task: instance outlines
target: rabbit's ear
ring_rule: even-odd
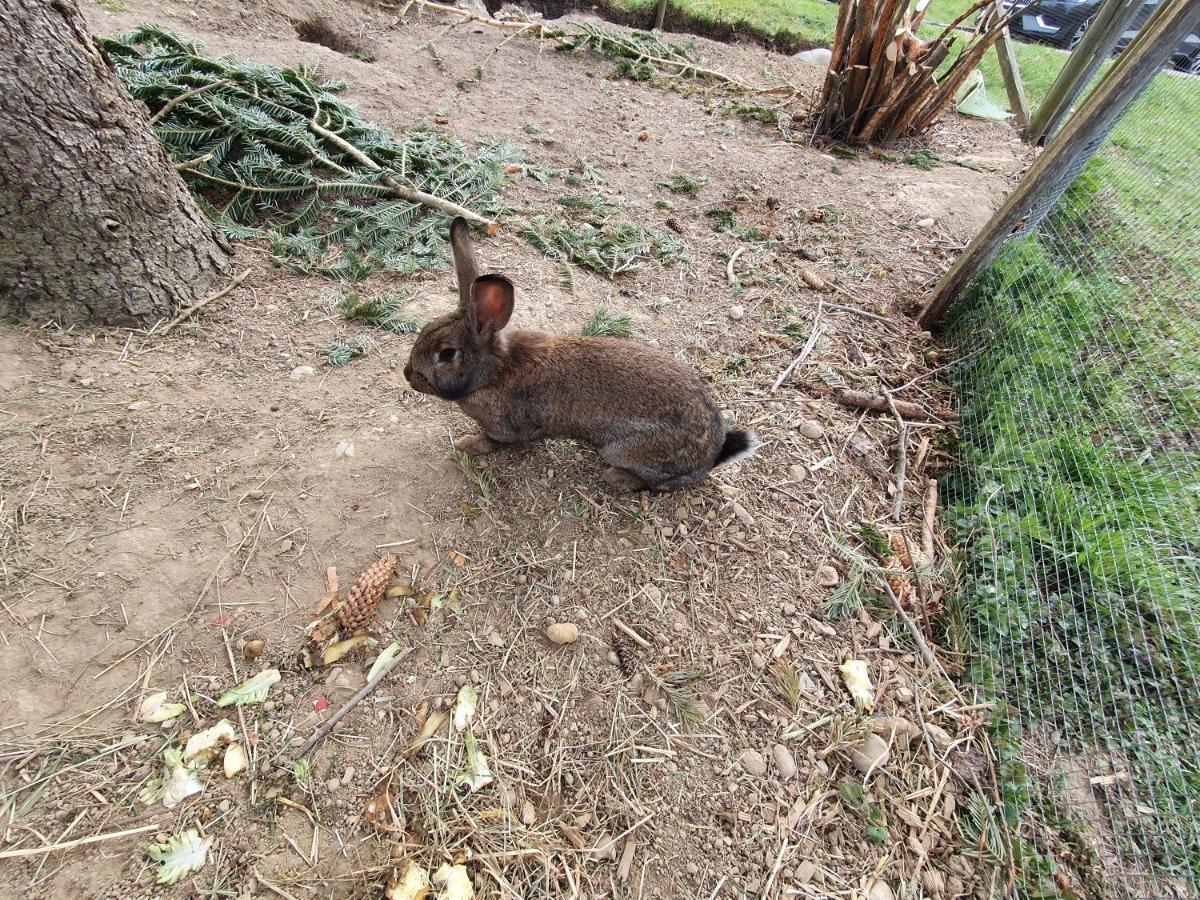
[[[459,307],[463,312],[468,309],[471,299],[472,286],[478,276],[478,264],[469,235],[469,227],[465,219],[457,217],[451,222],[450,235],[459,294]]]
[[[510,319],[514,304],[514,287],[511,281],[502,275],[496,274],[490,274],[477,277],[471,287],[471,303],[468,309],[468,316],[476,335],[489,338],[504,327]]]

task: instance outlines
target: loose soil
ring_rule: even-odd
[[[0,853],[157,823],[160,837],[194,827],[216,838],[205,869],[175,888],[157,888],[144,850],[155,831],[4,863],[0,895],[39,897],[379,896],[397,864],[465,862],[481,896],[843,896],[917,880],[930,897],[987,896],[997,888],[960,816],[991,796],[975,721],[924,666],[904,628],[876,609],[833,620],[822,605],[854,572],[833,542],[852,544],[861,521],[920,540],[921,491],[943,433],[937,418],[913,426],[901,526],[892,525],[896,422],[836,405],[830,387],[912,383],[898,394],[945,418],[933,347],[905,315],[1002,198],[1027,156],[1010,128],[949,117],[926,144],[949,162],[930,172],[864,153],[847,160],[728,113],[725,95],[610,79],[611,62],[517,38],[477,25],[350,4],[148,1],[87,7],[97,35],[153,23],[204,42],[206,50],[279,65],[319,61],[371,119],[398,131],[433,122],[467,142],[490,137],[525,146],[530,163],[560,171],[585,157],[606,179],[596,191],[619,206],[618,218],[679,231],[691,248],[691,262],[609,281],[545,258],[508,227],[476,244],[482,261],[518,284],[517,326],[574,334],[601,305],[633,317],[635,339],[659,343],[704,374],[732,420],[764,439],[759,455],[692,490],[657,496],[611,496],[592,450],[561,441],[480,460],[474,481],[453,460],[450,442],[472,428],[453,406],[410,391],[401,374],[413,337],[358,328],[337,316],[340,296],[412,293],[406,311],[430,318],[453,304],[451,274],[377,275],[353,287],[280,271],[263,245],[237,246],[244,285],[165,338],[127,331],[62,331],[41,323],[0,329],[0,703],[5,823]],[[413,651],[297,773],[289,753],[362,684],[378,646],[314,673],[299,661],[312,610],[334,565],[343,586],[384,551],[400,555],[400,585],[446,600],[417,625],[408,595],[384,600],[372,632]],[[266,704],[230,715],[254,748],[253,778],[209,777],[205,792],[169,811],[136,795],[159,772],[165,740],[217,721],[213,698],[265,665],[283,671]],[[846,657],[867,659],[892,756],[867,783],[865,800],[883,810],[882,837],[842,783],[864,783],[848,751],[873,725],[853,708],[837,668]],[[497,781],[469,795],[454,787],[462,740],[443,731],[410,761],[403,753],[430,712],[447,707],[465,683],[482,694],[474,727]],[[822,74],[782,55],[695,39],[708,64],[752,82],[787,80],[811,94]],[[294,24],[321,15],[377,55],[371,64],[296,38]],[[526,178],[505,195],[521,214],[556,213],[558,193],[588,194],[554,177],[547,186]],[[137,700],[154,689],[193,701],[171,732],[134,722]],[[774,242],[747,242],[713,229],[705,210],[724,203]],[[371,352],[336,370],[322,356],[332,339],[370,333]],[[899,720],[933,723],[958,740],[948,763],[943,746],[897,734]],[[803,346],[822,300],[821,335],[809,357],[776,392],[770,386]],[[677,171],[710,179],[696,199],[656,187]],[[363,812],[386,781],[393,814],[377,826]],[[791,666],[798,684],[794,707],[771,675],[777,659]],[[580,640],[559,648],[544,637],[552,622],[577,624]],[[804,284],[802,266],[839,286],[821,295]],[[674,672],[701,674],[682,694],[664,689]],[[266,639],[265,656],[251,663],[240,650],[246,639]],[[915,459],[922,436],[935,446],[919,470]],[[944,547],[929,590],[947,579]]]

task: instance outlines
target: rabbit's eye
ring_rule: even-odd
[[[437,361],[440,363],[449,363],[453,362],[457,359],[459,352],[456,348],[444,348],[437,353]]]

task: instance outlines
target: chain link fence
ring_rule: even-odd
[[[953,308],[945,335],[958,354],[953,378],[963,406],[959,467],[948,486],[949,511],[966,554],[965,632],[969,635],[968,679],[997,704],[998,772],[1013,834],[1013,854],[1025,896],[1200,897],[1200,77],[1164,69],[1041,218],[1012,240]]]

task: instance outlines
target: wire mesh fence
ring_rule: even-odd
[[[1031,896],[1200,897],[1200,167],[1200,77],[1163,70],[1041,220],[1008,244],[955,307],[946,335],[959,352],[954,381],[963,403],[961,465],[947,491],[967,557],[967,626],[971,642],[970,679],[997,702],[1002,735],[999,774],[1014,828],[1014,851],[1024,890]]]

